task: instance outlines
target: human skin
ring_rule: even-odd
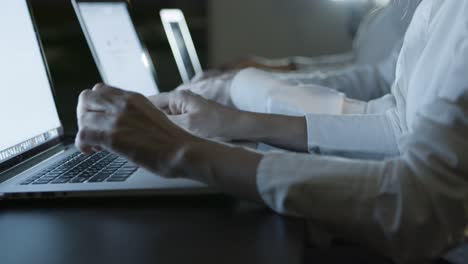
[[[260,141],[287,148],[302,151],[306,151],[306,128],[304,118],[257,114],[237,111],[206,100],[189,92],[178,92],[160,95],[149,99],[139,94],[128,92],[98,83],[92,90],[86,90],[81,93],[77,110],[79,131],[76,138],[76,145],[79,150],[86,153],[102,150],[114,152],[163,177],[172,178],[187,178],[200,181],[226,192],[244,198],[263,203],[256,186],[257,169],[263,157],[262,154],[242,148],[213,141],[202,137],[207,132],[212,132],[209,137]],[[209,121],[195,125],[205,119]],[[206,130],[202,129],[205,125],[210,128]],[[195,133],[189,131],[195,128]]]

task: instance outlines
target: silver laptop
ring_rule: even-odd
[[[168,39],[176,62],[182,79],[184,83],[189,83],[195,75],[202,72],[202,68],[187,24],[183,12],[178,9],[164,9],[160,11],[161,19]]]
[[[104,83],[116,87],[140,93],[146,96],[154,95],[158,93],[157,78],[153,63],[145,47],[139,37],[132,21],[127,1],[119,0],[72,0],[72,3],[96,64]]]
[[[87,156],[78,152],[72,144],[66,144],[63,138],[63,131],[53,96],[53,91],[45,59],[27,0],[3,0],[0,12],[0,34],[3,38],[0,42],[0,119],[2,129],[0,139],[0,199],[29,198],[43,198],[81,196],[176,194],[202,193],[209,191],[203,184],[193,181],[180,179],[172,180],[164,179],[144,170],[114,154],[102,152]]]

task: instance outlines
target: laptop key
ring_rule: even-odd
[[[74,178],[75,177],[65,177],[61,176],[63,177],[58,177],[57,180],[67,180],[68,181]]]
[[[94,174],[95,176],[95,173],[87,171],[84,172],[78,175],[78,177],[87,178],[89,178],[93,176]]]
[[[57,179],[51,182],[53,184],[61,184],[68,183],[70,179],[62,178],[58,178],[60,179]]]
[[[98,173],[93,177],[88,181],[90,182],[102,182],[106,180],[108,178],[113,174],[115,170],[104,170]]]
[[[88,182],[102,182],[109,178],[110,177],[95,177],[91,178]]]
[[[34,181],[32,180],[25,180],[27,181],[23,181],[23,182],[19,184],[22,185],[28,185],[32,183]]]
[[[102,171],[98,173],[93,177],[102,178],[106,178],[110,177],[113,173],[114,172]]]
[[[109,182],[123,182],[127,180],[129,178],[110,178],[106,181]]]
[[[66,180],[64,179],[70,180],[74,178],[76,176],[62,176],[57,179],[63,179]]]
[[[59,177],[62,178],[72,178],[78,175],[78,173],[66,172],[68,173],[66,173]]]
[[[40,179],[32,183],[34,185],[47,184],[52,180],[44,180]]]
[[[112,177],[127,177],[131,175],[131,173],[132,175],[134,171],[127,171],[123,170],[119,170],[113,174]]]
[[[77,178],[73,178],[70,182],[71,183],[82,183],[86,181],[87,179],[88,178],[79,177],[75,177]]]
[[[45,177],[41,178],[38,180],[36,181],[48,181],[49,182],[54,180],[58,177]]]
[[[96,183],[103,182],[107,179],[105,178],[98,178],[94,177],[96,178],[92,178],[87,182],[92,183]]]

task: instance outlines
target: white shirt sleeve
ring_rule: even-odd
[[[453,100],[440,98],[425,106],[418,114],[413,130],[407,135],[402,152],[398,157],[381,161],[358,160],[312,155],[288,154],[266,154],[258,168],[257,181],[259,191],[264,200],[271,208],[280,213],[303,217],[330,232],[335,236],[369,246],[392,258],[399,263],[418,263],[440,255],[448,248],[462,242],[468,222],[468,92]]]
[[[352,65],[354,62],[355,57],[352,51],[345,53],[328,55],[313,57],[296,56],[284,58],[276,59],[270,59],[259,57],[252,58],[257,62],[264,65],[273,67],[288,66],[293,64],[298,72],[303,72],[335,70],[343,68]]]
[[[319,154],[358,158],[373,159],[381,159],[399,155],[399,150],[395,134],[389,118],[385,114],[377,115],[326,115],[306,114],[308,139],[308,148],[310,152]]]
[[[299,72],[323,71],[328,71],[341,69],[349,66],[355,63],[355,56],[353,51],[339,54],[328,55],[312,58],[308,57],[304,57],[298,56],[289,58],[296,67]]]
[[[343,93],[350,98],[365,101],[373,100],[391,92],[391,88],[395,78],[395,73],[396,65],[401,47],[401,41],[389,57],[381,63],[374,65],[354,65],[341,70],[324,73],[317,72],[307,73],[277,74],[278,78],[291,82],[297,85],[308,85],[313,84],[331,88]]]

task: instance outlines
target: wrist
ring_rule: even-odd
[[[263,142],[276,136],[278,129],[279,124],[274,123],[274,116],[245,111],[241,111],[235,123],[235,127],[231,130],[236,134],[236,139],[249,141],[256,142]]]
[[[187,137],[179,142],[174,144],[174,148],[170,153],[168,162],[167,173],[170,177],[177,178],[187,178],[204,182],[207,182],[199,177],[201,175],[205,175],[209,168],[206,160],[204,160],[203,149],[202,145],[208,144],[208,140],[197,137],[187,133]]]
[[[257,169],[263,156],[261,154],[237,147],[203,139],[198,139],[194,141],[188,142],[179,148],[171,163],[171,175],[199,181],[225,192],[233,194],[255,201],[262,201],[258,192],[256,182]]]
[[[245,140],[248,136],[248,130],[251,126],[251,113],[225,107],[225,111],[223,115],[222,114],[223,119],[218,122],[220,125],[219,130],[218,137],[227,140]]]
[[[307,151],[307,127],[305,117],[299,117],[268,114],[263,114],[248,112],[241,112],[239,119],[237,122],[237,135],[236,139],[257,142],[261,142],[296,151]]]
[[[235,110],[233,110],[237,112],[236,113],[231,121],[231,125],[226,129],[226,133],[229,134],[229,138],[232,140],[246,140],[250,137],[249,132],[250,129],[252,125],[252,115],[250,112]]]

